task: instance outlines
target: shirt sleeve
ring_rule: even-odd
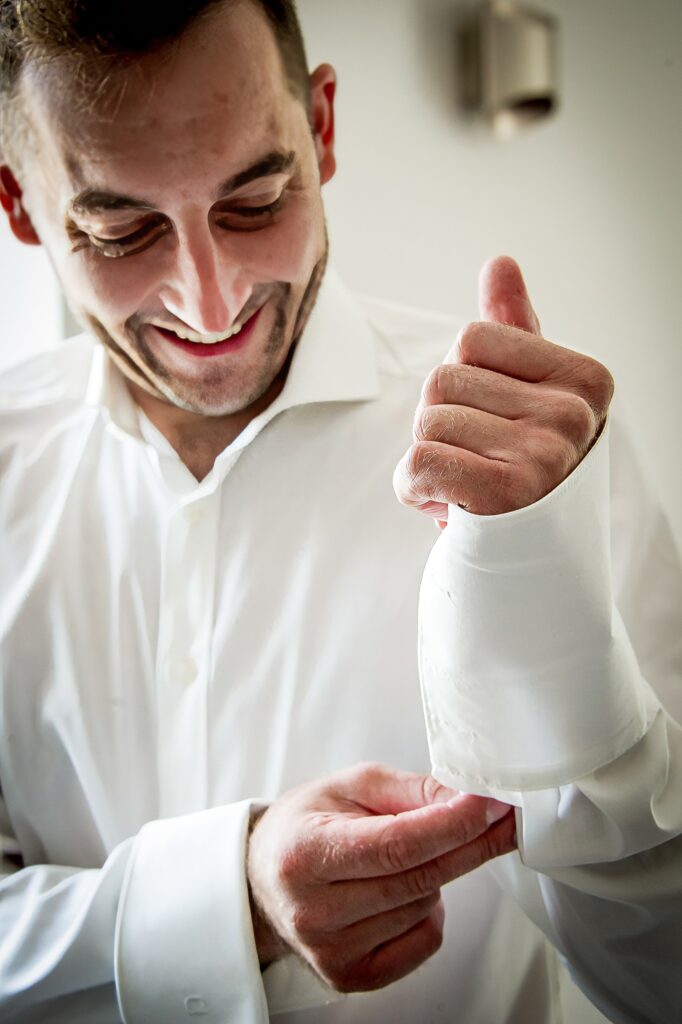
[[[631,456],[618,448],[620,482],[610,509],[608,427],[584,461],[555,491],[531,507],[500,516],[476,518],[455,507],[426,567],[420,601],[420,674],[434,773],[441,781],[467,791],[496,796],[516,805],[520,856],[505,857],[494,869],[566,960],[575,979],[592,1001],[614,1022],[665,1024],[678,1017],[682,999],[679,963],[682,940],[682,730],[675,718],[682,703],[682,574],[670,532]],[[611,512],[619,535],[611,544]]]
[[[173,1024],[198,1015],[209,1024],[266,1024],[268,1011],[252,929],[244,867],[250,805],[248,801],[145,825],[138,835],[116,846],[100,870],[38,865],[6,873],[0,884],[0,1017],[8,1022],[68,1020],[122,1020],[127,1024]]]

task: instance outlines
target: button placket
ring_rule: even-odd
[[[169,516],[163,549],[158,656],[157,660],[158,754],[158,772],[161,816],[181,815],[207,806],[207,694],[209,679],[214,608],[216,550],[220,493],[219,489],[211,494],[176,507]]]

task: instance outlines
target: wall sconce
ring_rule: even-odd
[[[510,0],[483,0],[471,19],[462,26],[460,38],[463,96],[466,109],[483,114],[499,137],[507,138],[526,126],[545,118],[556,109],[558,97],[557,47],[558,21],[553,16]]]

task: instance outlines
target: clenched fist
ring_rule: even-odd
[[[414,422],[414,442],[395,470],[394,485],[399,500],[443,522],[447,519],[447,506],[454,503],[479,516],[503,513],[529,506],[550,492],[572,472],[593,444],[603,426],[614,389],[610,372],[596,360],[543,339],[517,263],[505,256],[486,263],[480,275],[479,295],[482,321],[466,325],[444,363],[436,368],[426,380]]]
[[[432,777],[396,771],[379,764],[363,764],[322,780],[303,785],[279,797],[257,821],[250,837],[247,866],[253,909],[254,931],[262,966],[291,950],[303,957],[332,988],[345,992],[379,989],[411,972],[440,948],[444,915],[439,889],[448,882],[515,848],[515,822],[512,808],[493,800],[459,794],[438,784]]]

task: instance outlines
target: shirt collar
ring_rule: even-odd
[[[371,400],[379,395],[379,381],[374,340],[367,318],[331,267],[326,272],[317,299],[295,351],[284,388],[272,404],[255,418],[217,459],[216,464],[248,445],[268,422],[279,413],[300,405],[322,402]],[[139,411],[119,371],[101,344],[95,350],[86,395],[86,404],[101,409],[113,431],[151,444],[156,433],[141,430]],[[172,449],[167,445],[158,453],[170,457]]]

